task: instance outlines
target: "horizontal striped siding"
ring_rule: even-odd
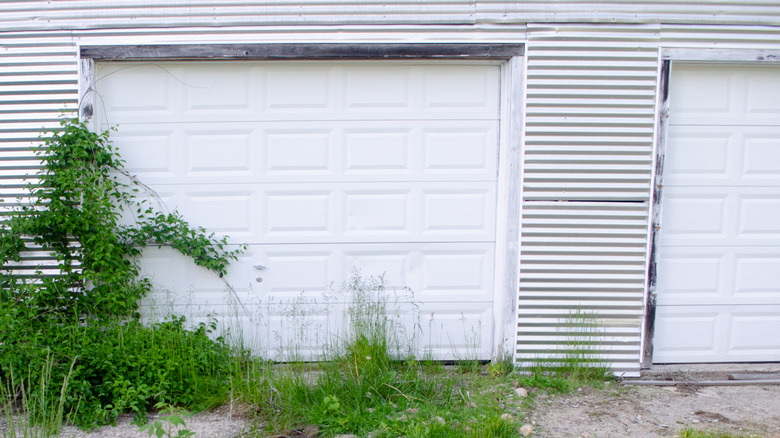
[[[504,23],[519,19],[527,22],[548,23],[574,22],[595,23],[700,23],[714,24],[720,23],[757,25],[761,24],[776,25],[780,22],[780,4],[773,0],[753,0],[749,1],[731,0],[707,0],[691,1],[669,0],[607,0],[603,1],[575,0],[564,1],[534,0],[519,1],[503,0],[478,0],[477,5],[478,20],[486,22]]]
[[[349,1],[317,0],[301,2],[283,0],[269,1],[185,1],[179,0],[157,1],[141,1],[91,0],[87,1],[60,1],[4,2],[0,14],[0,26],[10,30],[53,29],[83,29],[137,27],[277,25],[305,25],[397,24],[416,23],[439,24],[475,24],[475,7],[473,1],[445,0],[428,0],[423,2],[411,0],[400,0],[385,2],[355,0]]]
[[[40,168],[40,160],[32,153],[31,146],[38,144],[41,132],[58,127],[63,111],[73,113],[78,103],[78,71],[77,48],[72,42],[64,41],[44,43],[33,40],[0,40],[0,202],[0,222],[11,211],[29,202],[27,184],[37,182],[35,175]],[[19,276],[26,278],[37,278],[41,275],[54,275],[56,263],[48,253],[30,243],[30,250],[23,253],[21,262],[10,262],[4,267]]]
[[[370,0],[310,0],[303,2],[284,0],[236,0],[225,2],[210,0],[170,0],[164,1],[134,0],[93,0],[61,1],[8,1],[0,4],[0,28],[8,30],[127,28],[132,27],[325,25],[400,24],[452,24],[571,23],[579,22],[628,23],[715,24],[780,25],[780,6],[775,0],[715,0],[691,2],[676,0],[549,1],[545,0],[518,1],[502,0],[396,0],[389,2]]]
[[[526,135],[523,163],[521,237],[517,340],[517,361],[528,364],[539,358],[555,360],[563,356],[561,349],[580,333],[571,331],[571,317],[580,313],[594,317],[599,329],[589,334],[603,357],[619,373],[638,375],[644,298],[649,204],[653,159],[656,78],[658,66],[658,33],[656,27],[629,27],[549,26],[535,25],[528,28],[527,68]]]

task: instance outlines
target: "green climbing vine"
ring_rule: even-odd
[[[138,302],[151,288],[150,281],[140,275],[137,259],[143,248],[149,245],[168,245],[220,276],[224,275],[231,260],[235,260],[244,248],[228,249],[226,238],[218,239],[204,229],[191,227],[177,212],[165,213],[153,210],[150,202],[135,196],[144,185],[124,169],[124,163],[109,139],[108,132],[97,133],[89,130],[85,124],[77,120],[62,121],[62,129],[54,131],[36,151],[43,163],[37,181],[29,184],[31,202],[13,211],[0,228],[0,289],[3,300],[34,307],[47,314],[87,315],[93,318],[132,316],[137,310]],[[32,281],[14,274],[10,264],[22,260],[24,253],[34,248],[57,255],[59,275],[35,277]]]

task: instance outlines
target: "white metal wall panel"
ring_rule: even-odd
[[[780,6],[775,0],[761,0],[748,2],[737,0],[700,0],[695,2],[675,0],[613,0],[603,1],[581,0],[558,1],[540,0],[523,1],[499,0],[476,0],[478,21],[505,23],[519,20],[538,23],[586,22],[615,23],[720,23],[758,25],[763,24],[776,25],[780,20]]]
[[[0,47],[0,222],[7,212],[26,202],[26,184],[36,182],[34,175],[40,167],[40,163],[29,148],[38,141],[41,131],[56,128],[63,112],[74,112],[78,99],[78,72],[77,49],[72,42],[3,41]],[[18,275],[31,278],[37,277],[37,271],[49,276],[53,273],[52,268],[57,263],[49,255],[41,251],[31,250],[22,255],[22,262],[5,265]]]
[[[692,2],[665,0],[559,1],[536,0],[519,2],[504,0],[428,0],[424,1],[400,0],[389,2],[346,0],[322,0],[303,2],[278,0],[267,2],[243,0],[226,3],[209,0],[187,1],[182,0],[152,1],[106,0],[60,1],[7,1],[0,6],[0,25],[7,30],[72,29],[204,26],[238,26],[404,24],[419,23],[433,24],[552,23],[602,22],[607,23],[712,23],[759,25],[777,25],[780,21],[780,6],[774,0],[760,0],[747,3],[736,0],[715,0]]]
[[[663,207],[658,256],[658,299],[654,362],[704,362],[775,361],[780,359],[780,342],[776,335],[780,329],[780,228],[780,141],[780,67],[767,65],[674,64],[671,69],[669,137],[666,148],[662,203]]]
[[[575,335],[567,331],[567,317],[578,312],[593,315],[600,326],[592,336],[605,360],[611,363],[616,372],[637,375],[639,370],[641,330],[645,281],[649,202],[653,160],[655,93],[658,64],[657,27],[629,27],[549,26],[529,25],[527,98],[525,118],[526,136],[523,162],[520,282],[518,307],[517,360],[524,364],[535,359],[561,357],[555,352]]]
[[[424,2],[409,0],[386,2],[351,0],[325,0],[298,2],[281,0],[271,1],[240,0],[231,2],[170,0],[164,1],[117,1],[113,0],[61,1],[32,1],[4,2],[1,7],[0,24],[7,30],[82,29],[144,27],[307,25],[400,24],[416,23],[437,24],[475,24],[475,7],[473,1],[455,0],[431,0]]]
[[[732,24],[728,25],[716,26],[697,23],[691,25],[661,24],[661,42],[664,47],[711,48],[744,49],[777,49],[780,38],[777,25],[773,26],[744,25],[740,26]]]
[[[273,300],[287,309],[300,297],[322,303],[334,283],[336,287],[349,276],[352,267],[361,267],[367,276],[385,273],[394,288],[410,287],[419,306],[420,321],[409,321],[408,331],[418,328],[419,353],[443,359],[491,356],[492,348],[497,170],[499,150],[499,89],[501,68],[497,63],[437,62],[329,62],[117,63],[104,66],[97,73],[98,117],[119,130],[112,136],[132,172],[160,193],[167,204],[176,206],[190,221],[250,246],[249,253],[234,265],[228,279],[245,302]],[[191,269],[173,270],[164,263],[151,270],[161,288],[190,292],[193,304],[224,314],[232,308],[224,304],[224,286],[215,290],[190,276]],[[321,315],[323,324],[336,324],[336,315]],[[266,343],[257,349],[262,352],[275,349]],[[283,329],[272,326],[263,329],[272,333]],[[310,331],[323,335],[327,326]],[[252,267],[259,264],[267,268],[259,272]],[[300,302],[298,311],[310,308]]]

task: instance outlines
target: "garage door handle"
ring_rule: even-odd
[[[254,265],[254,268],[259,271],[265,270],[266,268],[266,266],[262,265]],[[263,281],[263,279],[261,276],[257,276],[259,277],[256,277],[256,282],[259,283]]]

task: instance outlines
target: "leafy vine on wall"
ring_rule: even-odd
[[[147,245],[169,245],[221,277],[225,274],[229,263],[245,250],[245,246],[229,249],[226,237],[219,239],[201,227],[192,227],[177,212],[167,213],[156,211],[149,202],[136,196],[143,184],[125,170],[123,161],[110,141],[108,132],[94,133],[80,120],[64,120],[61,129],[54,132],[35,150],[43,163],[37,181],[28,185],[31,201],[11,212],[0,228],[0,292],[2,300],[39,309],[41,314],[86,315],[96,318],[137,315],[138,302],[151,288],[151,282],[139,273],[138,256]],[[14,274],[11,261],[20,262],[25,252],[35,249],[56,255],[58,275],[26,278]]]

